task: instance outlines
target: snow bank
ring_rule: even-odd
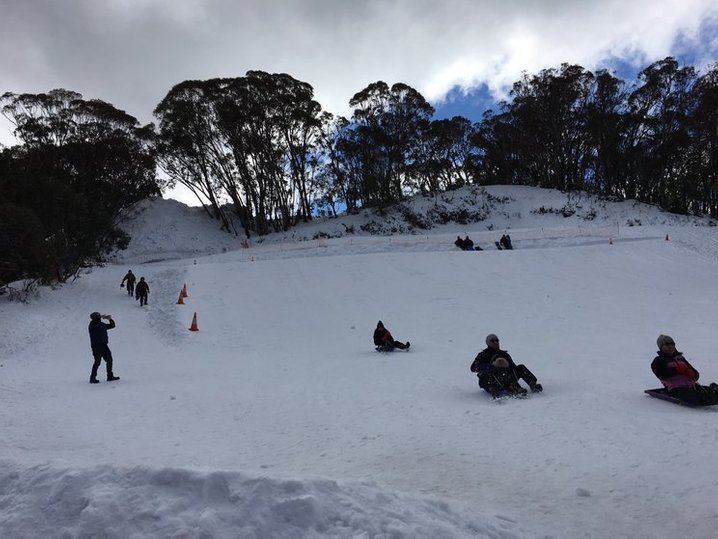
[[[668,233],[695,250],[704,251],[709,258],[718,252],[718,238],[705,245],[704,234],[695,235],[686,230],[691,227],[716,226],[716,222],[710,219],[670,214],[655,207],[633,201],[610,202],[588,194],[568,194],[553,190],[516,186],[469,187],[450,192],[428,196],[419,195],[393,209],[385,211],[363,210],[355,215],[342,214],[336,218],[317,218],[308,223],[302,223],[288,231],[251,238],[247,244],[242,234],[235,235],[220,230],[219,222],[210,218],[202,208],[187,206],[177,201],[160,199],[141,203],[120,226],[132,237],[128,249],[115,254],[111,260],[118,263],[139,263],[195,257],[237,250],[247,246],[276,245],[275,250],[298,252],[312,245],[326,246],[329,239],[350,238],[357,244],[364,246],[364,252],[381,252],[387,236],[402,242],[401,236],[415,236],[407,241],[420,250],[452,250],[456,235],[470,235],[477,245],[485,249],[494,249],[494,243],[507,231],[514,241],[523,241],[521,247],[544,246],[555,240],[572,239],[574,244],[586,243],[591,237],[607,241],[635,235],[630,229],[638,227],[654,227],[659,235]],[[424,236],[425,242],[418,242],[416,236]],[[676,227],[680,229],[677,234],[671,231]]]
[[[210,218],[202,207],[190,207],[178,201],[165,199],[157,199],[140,202],[119,225],[130,235],[131,241],[128,249],[116,252],[112,259],[116,263],[129,262],[144,263],[193,257],[219,253],[240,248],[240,239],[236,236],[221,230],[219,221]]]
[[[339,484],[333,481],[277,480],[223,472],[202,473],[178,469],[119,468],[108,466],[86,469],[60,469],[49,466],[26,468],[0,462],[0,529],[5,537],[200,538],[240,537],[244,538],[355,537],[418,538],[485,537],[509,539],[520,536],[516,523],[484,515],[467,518],[467,511],[456,512],[449,503],[400,495],[365,485]]]

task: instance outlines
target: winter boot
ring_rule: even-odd
[[[509,387],[509,394],[513,396],[523,396],[527,394],[527,390],[517,384]]]
[[[529,385],[532,392],[537,393],[539,393],[543,391],[542,385],[536,382],[533,383]]]
[[[112,374],[107,377],[107,381],[115,381],[120,379],[120,377],[119,376],[115,376]]]
[[[490,390],[491,397],[494,399],[496,399],[498,398],[500,394],[500,390],[496,387],[491,387]]]
[[[88,383],[95,384],[99,383],[99,379],[98,381],[96,378],[92,378],[88,381],[90,382]]]

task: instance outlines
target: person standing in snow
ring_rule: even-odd
[[[125,282],[127,283],[127,289],[128,295],[133,296],[135,286],[136,278],[130,269],[127,273],[123,278],[121,283],[121,287],[124,286]]]
[[[111,315],[102,315],[98,312],[93,312],[90,316],[90,322],[88,328],[94,361],[91,372],[90,383],[99,383],[97,376],[97,372],[103,358],[106,364],[107,381],[113,381],[121,379],[113,374],[113,361],[112,354],[108,346],[108,338],[107,331],[116,327]],[[108,324],[102,322],[102,318],[108,320]]]
[[[699,372],[686,360],[681,352],[677,351],[674,339],[667,335],[660,334],[657,340],[658,352],[651,365],[651,369],[667,390],[669,395],[684,402],[695,405],[713,405],[718,404],[718,384],[712,383],[708,386],[698,385]]]
[[[139,282],[137,283],[136,290],[136,300],[140,300],[140,306],[146,305],[148,301],[149,287],[144,277],[141,277]]]
[[[470,370],[477,374],[479,386],[491,394],[493,398],[497,398],[501,391],[505,390],[511,395],[524,394],[528,391],[521,387],[519,380],[523,380],[528,385],[532,392],[539,392],[543,390],[542,385],[538,383],[534,374],[524,365],[516,365],[507,351],[499,349],[499,338],[494,334],[489,334],[485,340],[487,347],[478,353],[471,365]]]
[[[404,350],[410,348],[410,343],[408,340],[405,344],[395,340],[389,330],[384,327],[382,321],[379,321],[374,332],[373,339],[375,345],[378,351],[389,352],[387,351],[392,351],[396,348]]]

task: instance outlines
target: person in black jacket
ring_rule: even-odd
[[[91,320],[88,327],[92,352],[94,358],[94,362],[91,373],[90,383],[100,383],[97,379],[97,372],[103,358],[106,364],[107,381],[113,381],[121,379],[113,374],[113,361],[112,354],[108,346],[108,338],[107,331],[116,327],[115,323],[110,315],[102,315],[98,312],[93,312],[90,316]],[[105,324],[102,319],[108,320],[110,324]]]
[[[480,387],[490,393],[494,399],[504,390],[511,395],[525,394],[526,390],[520,386],[519,380],[523,380],[528,385],[532,392],[539,392],[543,390],[542,385],[538,383],[537,379],[525,365],[516,365],[507,351],[500,349],[498,337],[494,334],[489,334],[485,340],[487,348],[478,353],[471,365],[470,370],[477,374]]]
[[[148,302],[149,287],[144,277],[141,277],[139,281],[136,286],[136,300],[140,300],[140,306],[145,306]]]
[[[477,245],[475,246],[473,241],[467,236],[463,239],[458,236],[457,235],[457,239],[454,243],[456,246],[465,251],[480,251],[484,249]]]
[[[132,296],[134,292],[136,278],[130,269],[128,272],[124,277],[121,282],[121,287],[126,283],[128,295]]]
[[[698,405],[713,405],[718,404],[718,384],[713,383],[706,387],[697,383],[700,373],[684,358],[682,353],[676,350],[675,341],[670,336],[661,334],[657,339],[658,352],[651,365],[651,369],[667,390],[669,395],[689,404]]]
[[[377,350],[385,352],[392,351],[396,348],[404,350],[410,348],[410,343],[408,340],[405,344],[395,340],[389,330],[384,327],[382,321],[379,321],[373,335],[373,340]]]

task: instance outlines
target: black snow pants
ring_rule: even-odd
[[[530,388],[537,382],[537,378],[525,365],[521,364],[510,370],[509,380],[502,383],[494,374],[492,370],[483,371],[479,375],[479,386],[490,393],[492,386],[499,390],[504,389],[508,389],[508,387],[503,387],[514,383],[518,385],[518,380],[523,380]]]
[[[104,359],[106,364],[106,370],[108,379],[113,377],[113,361],[112,354],[107,344],[103,345],[92,346],[92,352],[94,359],[91,375],[91,380],[95,380],[97,376],[97,372],[101,363],[102,359]]]

